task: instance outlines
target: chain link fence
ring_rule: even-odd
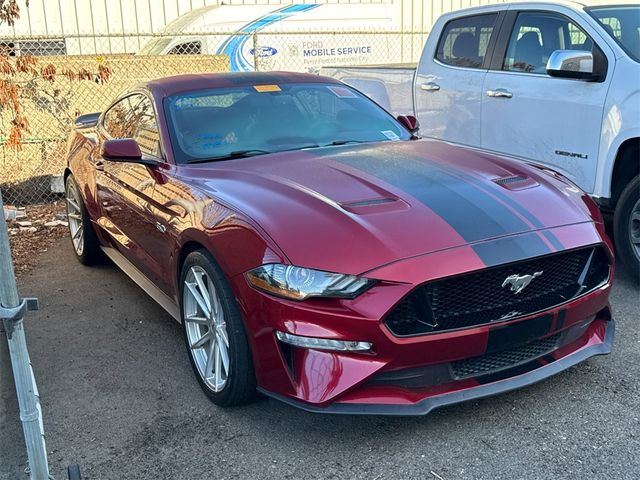
[[[280,70],[318,73],[321,67],[386,64],[417,61],[426,38],[427,32],[337,31],[271,32],[193,33],[169,36],[148,34],[99,36],[79,35],[64,38],[16,37],[0,46],[13,62],[26,55],[36,56],[38,71],[45,67],[56,74],[35,77],[23,74],[10,78],[21,86],[20,95],[29,124],[29,131],[17,149],[7,144],[8,138],[0,138],[0,188],[7,204],[19,206],[49,202],[61,197],[64,189],[61,176],[64,170],[66,157],[66,140],[74,119],[79,115],[103,110],[122,91],[144,81],[177,74],[229,71],[273,71]],[[80,80],[62,72],[95,72],[105,66],[109,74],[107,79],[97,76]],[[7,133],[11,120],[10,111],[0,111],[0,132]],[[0,82],[9,78],[0,72]],[[111,53],[124,51],[138,54]]]
[[[64,191],[62,175],[65,167],[67,137],[74,120],[80,114],[103,111],[115,97],[125,90],[150,79],[176,74],[228,71],[228,57],[219,55],[141,56],[108,55],[75,55],[38,57],[37,69],[47,72],[46,76],[34,76],[28,73],[22,73],[10,78],[20,86],[20,98],[24,116],[29,121],[26,137],[17,147],[8,144],[8,138],[0,138],[0,187],[6,204],[18,207],[49,202],[60,198]],[[4,133],[10,130],[13,111],[0,109],[0,131]],[[102,66],[102,71],[109,72],[106,79],[90,72],[98,72]],[[0,76],[0,81],[7,80]]]

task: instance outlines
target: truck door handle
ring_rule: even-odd
[[[429,83],[424,83],[420,85],[421,90],[428,91],[436,91],[440,90],[440,86],[437,84],[433,82],[427,82]]]
[[[513,94],[505,89],[499,88],[500,89],[492,90],[487,90],[486,93],[487,96],[495,98],[512,98]]]

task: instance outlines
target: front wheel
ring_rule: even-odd
[[[252,400],[255,395],[256,384],[253,364],[241,315],[233,295],[220,268],[206,250],[197,250],[188,255],[183,265],[181,276],[180,303],[184,338],[192,367],[202,389],[212,402],[223,407],[235,406]]]
[[[622,265],[626,267],[637,280],[640,275],[640,175],[631,180],[622,193],[617,204],[614,216],[614,234],[617,252]]]

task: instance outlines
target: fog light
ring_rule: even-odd
[[[276,336],[281,342],[298,347],[323,350],[342,351],[352,351],[365,352],[371,350],[372,344],[368,342],[360,341],[347,341],[327,339],[294,335],[276,330]]]

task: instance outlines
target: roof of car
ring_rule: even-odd
[[[245,86],[293,83],[341,83],[334,79],[313,74],[289,72],[225,72],[219,73],[189,74],[166,77],[150,81],[145,84],[148,89],[164,96],[168,96],[184,92],[215,88],[227,88],[236,86],[240,87]]]

